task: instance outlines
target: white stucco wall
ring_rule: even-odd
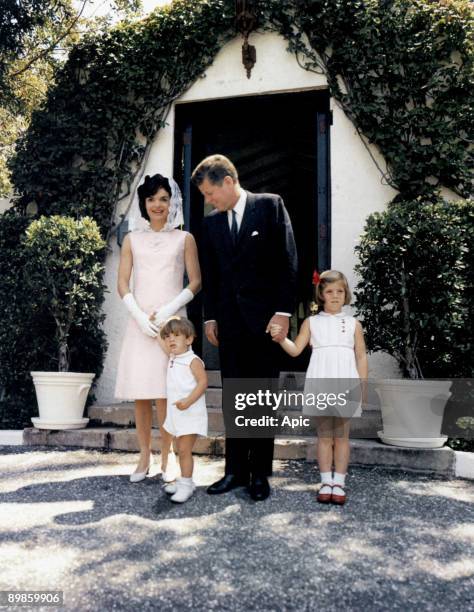
[[[159,132],[151,150],[145,170],[147,174],[160,173],[170,175],[173,169],[174,109],[175,104],[223,98],[328,88],[324,76],[305,71],[297,63],[293,55],[287,52],[285,39],[276,34],[252,34],[250,42],[257,48],[257,62],[252,71],[252,76],[248,80],[241,62],[241,39],[235,39],[226,45],[217,56],[213,64],[173,106],[168,117],[168,125]],[[333,123],[331,127],[332,233],[332,267],[346,272],[352,287],[355,281],[353,270],[355,259],[354,250],[368,213],[382,210],[395,194],[394,190],[382,183],[380,173],[353,126],[332,99]],[[105,325],[109,346],[103,372],[96,393],[98,401],[102,403],[114,401],[113,395],[115,375],[126,315],[116,292],[116,279],[119,256],[119,248],[114,244],[107,261],[106,282],[109,289],[105,304],[106,320]],[[370,357],[371,376],[390,376],[397,374],[392,359],[378,355]],[[370,149],[381,167],[385,167],[383,159],[372,145]]]
[[[1,214],[11,207],[11,200],[8,198],[0,198],[0,214]]]

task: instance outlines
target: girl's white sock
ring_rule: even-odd
[[[345,495],[344,491],[346,474],[343,474],[335,472],[334,474],[333,483],[334,487],[333,488],[333,494],[338,495]]]
[[[322,472],[320,473],[322,486],[321,487],[320,492],[325,493],[331,493],[331,489],[327,487],[331,487],[333,483],[333,479],[332,474],[331,472]],[[327,485],[325,489],[323,490],[322,490],[325,485]]]
[[[333,483],[333,481],[332,472],[321,472],[320,475],[322,484],[328,484],[332,485]]]

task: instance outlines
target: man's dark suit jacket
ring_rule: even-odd
[[[237,308],[249,329],[254,333],[263,333],[271,317],[277,312],[293,313],[295,302],[297,259],[296,247],[290,220],[280,196],[271,194],[254,194],[247,191],[247,201],[236,245],[232,245],[227,212],[214,211],[204,218],[201,256],[203,273],[204,312],[205,320],[216,319],[220,333],[227,330],[231,331],[235,324],[235,309]]]

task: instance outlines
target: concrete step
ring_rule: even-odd
[[[208,384],[210,388],[214,387],[215,388],[220,388],[222,387],[222,383],[220,370],[207,370],[208,380]]]
[[[376,440],[351,439],[351,465],[356,465],[430,473],[448,477],[455,477],[455,452],[447,447],[439,449],[412,449],[387,446]],[[23,435],[24,444],[30,446],[38,445],[55,447],[60,446],[117,450],[134,451],[138,450],[135,428],[97,427],[90,427],[81,430],[53,431],[25,428]],[[275,441],[275,459],[304,459],[310,462],[315,462],[315,437],[294,437],[278,437]],[[196,454],[224,455],[225,441],[222,432],[211,432],[208,438],[198,438],[195,449]],[[152,449],[159,450],[160,443],[158,430],[154,429],[152,433]]]
[[[89,407],[87,413],[91,425],[102,425],[129,426],[135,424],[135,411],[133,402],[124,402],[115,404],[95,404]],[[222,389],[217,389],[209,388],[206,392],[206,404],[210,412],[218,410],[220,412],[222,400]],[[156,410],[153,410],[153,426],[158,428],[157,414]]]
[[[91,426],[112,426],[133,427],[135,424],[134,403],[122,403],[110,405],[93,405],[87,410]],[[353,419],[351,425],[351,436],[355,438],[372,438],[377,437],[377,431],[382,429],[381,413],[377,411],[364,411],[362,417]],[[206,397],[208,412],[208,425],[210,431],[225,431],[224,420],[220,405],[221,389],[208,389]],[[282,427],[280,435],[291,436],[303,436],[312,435],[316,430],[316,421],[314,417],[309,418],[309,426],[294,424],[302,414],[301,409],[292,409],[277,412],[281,416],[287,416],[296,420]],[[157,414],[155,409],[153,415],[153,426],[158,428]]]
[[[301,390],[304,388],[305,374],[304,372],[296,372],[282,371],[280,374],[280,381],[285,383],[289,389],[290,388]],[[222,381],[221,374],[220,370],[207,370],[209,387],[220,388],[222,387]]]
[[[280,381],[284,381],[294,387],[302,390],[304,386],[305,374],[304,372],[294,372],[282,371],[280,374]],[[208,379],[208,383],[209,387],[222,388],[222,381],[221,374],[220,370],[207,370]]]

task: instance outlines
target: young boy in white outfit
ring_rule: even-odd
[[[176,481],[165,486],[166,493],[171,494],[171,502],[182,503],[188,500],[196,489],[193,480],[193,461],[192,450],[198,435],[207,436],[207,410],[205,400],[205,391],[208,385],[208,380],[203,361],[192,351],[192,343],[196,335],[193,324],[188,319],[181,317],[171,317],[163,326],[160,331],[160,342],[163,348],[169,355],[169,360],[167,372],[167,409],[166,418],[163,426],[166,431],[177,438],[178,451],[181,476]]]

